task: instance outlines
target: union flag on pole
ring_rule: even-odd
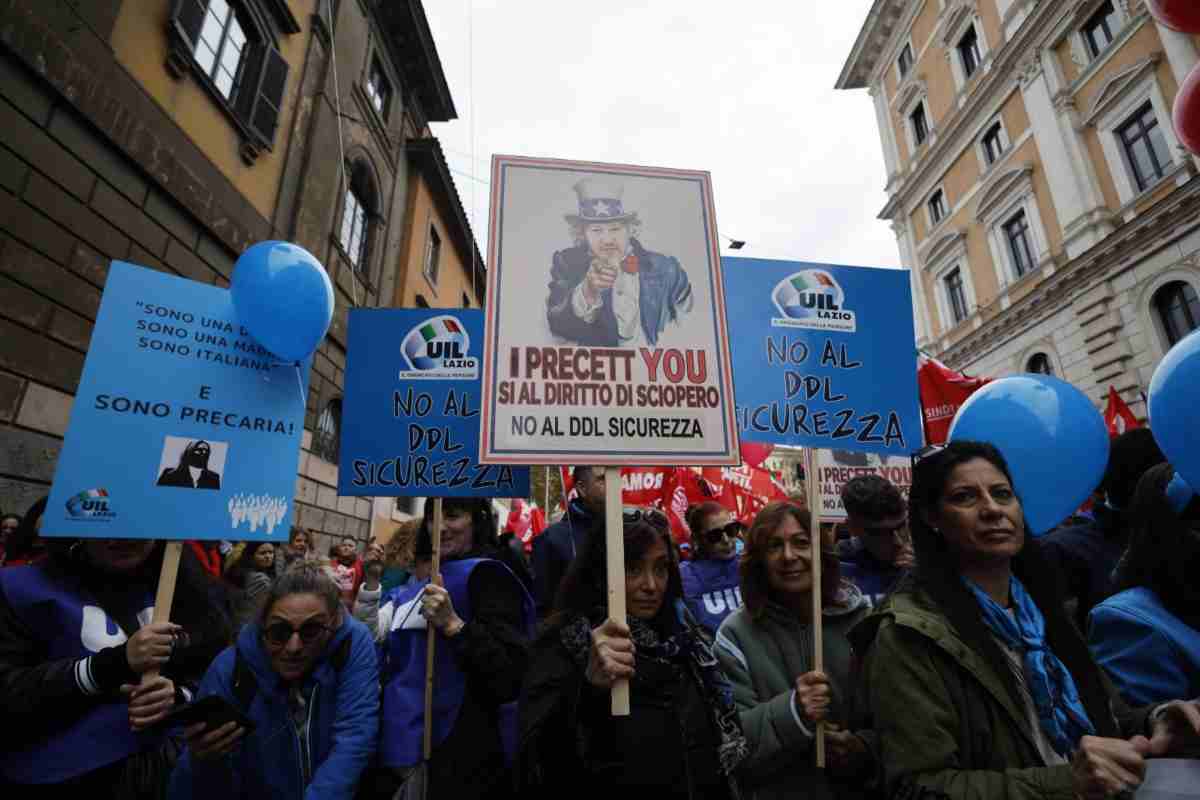
[[[920,400],[922,406],[925,438],[925,444],[942,444],[946,442],[953,419],[958,410],[972,393],[990,381],[990,378],[973,378],[954,371],[935,359],[923,356],[918,359],[918,380]]]
[[[1111,439],[1129,430],[1141,427],[1141,425],[1129,407],[1118,395],[1114,387],[1110,385],[1107,404],[1104,416],[1105,421]]]

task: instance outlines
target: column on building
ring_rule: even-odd
[[[870,87],[868,91],[874,102],[887,174],[890,184],[892,176],[897,172],[899,166],[899,153],[894,130],[890,120],[887,97],[882,82]]]
[[[923,347],[931,340],[933,328],[924,289],[924,283],[921,277],[921,266],[916,256],[916,250],[909,227],[899,220],[892,220],[891,227],[897,239],[902,265],[909,269],[914,315],[914,331],[918,347]]]

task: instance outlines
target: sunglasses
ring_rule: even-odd
[[[316,620],[311,620],[304,623],[298,629],[285,622],[276,622],[269,625],[263,630],[263,636],[270,645],[281,647],[287,644],[294,634],[298,634],[303,645],[307,645],[314,642],[331,629],[328,625]]]
[[[947,447],[943,444],[931,444],[923,447],[911,455],[910,460],[910,466],[914,467],[921,462],[943,451]]]
[[[733,521],[724,526],[711,529],[707,531],[703,532],[702,536],[707,543],[714,545],[720,543],[725,538],[736,539],[744,529],[744,525],[737,521]]]
[[[622,509],[623,524],[627,526],[643,522],[664,529],[669,529],[669,521],[663,512],[653,508],[647,508],[628,506]]]

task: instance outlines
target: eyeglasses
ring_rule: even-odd
[[[864,526],[863,531],[864,535],[871,538],[890,539],[894,537],[898,534],[905,535],[908,524],[907,519],[897,525],[889,526]]]
[[[299,635],[301,642],[305,645],[313,643],[323,634],[330,630],[329,626],[317,620],[309,620],[296,629],[289,624],[281,621],[268,625],[263,631],[263,636],[269,644],[278,647],[285,646],[291,639],[294,633]]]
[[[645,508],[633,506],[627,506],[622,509],[623,522],[626,526],[644,522],[663,529],[669,529],[669,521],[663,512],[653,508]]]
[[[743,524],[735,520],[722,527],[714,528],[704,532],[702,535],[706,542],[714,545],[719,543],[726,537],[735,540],[744,529]]]

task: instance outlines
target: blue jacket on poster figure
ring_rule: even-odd
[[[547,304],[547,321],[551,332],[555,335],[584,346],[616,347],[624,344],[619,334],[612,289],[605,289],[600,294],[600,306],[591,323],[578,316],[572,302],[572,295],[584,279],[591,265],[592,255],[587,245],[578,246],[555,252],[553,256]],[[676,321],[691,308],[692,296],[690,281],[677,258],[645,249],[638,240],[630,238],[630,251],[623,261],[623,269],[638,274],[638,309],[644,341],[653,347],[668,322]]]
[[[738,566],[739,559],[734,557],[725,560],[711,559],[685,561],[680,563],[680,573],[682,581],[684,600],[688,608],[699,623],[714,635],[722,622],[727,616],[742,606]]]
[[[1200,631],[1188,625],[1167,609],[1153,591],[1144,587],[1136,587],[1113,595],[1091,610],[1088,629],[1089,645],[1096,660],[1106,671],[1127,703],[1136,707],[1182,698],[1200,697]]]
[[[245,625],[234,646],[226,649],[214,660],[199,687],[198,698],[215,694],[238,706],[232,683],[237,650],[257,681],[257,690],[246,712],[256,726],[230,755],[210,762],[195,762],[186,750],[171,776],[169,796],[172,800],[237,800],[262,797],[299,798],[306,800],[352,800],[362,773],[375,753],[379,727],[379,692],[377,659],[373,638],[367,627],[346,613],[302,686],[310,695],[303,743],[291,716],[287,692],[262,645],[258,622]],[[339,650],[346,654],[344,664],[334,665]]]

